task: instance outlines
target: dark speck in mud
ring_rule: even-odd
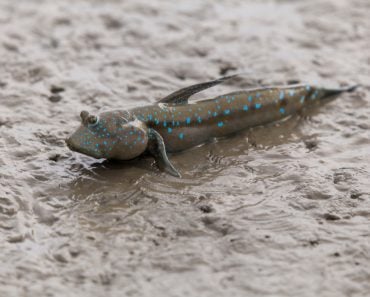
[[[10,121],[5,120],[1,120],[0,118],[0,127],[3,126],[8,126],[9,122]]]
[[[301,82],[298,80],[288,80],[287,83],[289,85],[298,84]]]
[[[64,88],[60,86],[52,85],[50,88],[50,92],[54,94],[60,93],[65,91],[65,89]]]
[[[69,250],[69,254],[74,258],[76,258],[81,252],[82,251],[76,248],[72,248],[72,246]]]
[[[199,208],[199,210],[203,212],[204,213],[211,213],[213,210],[212,206],[208,205],[200,205]]]
[[[176,78],[177,78],[181,80],[185,80],[186,78],[186,76],[185,75],[180,73],[177,73],[175,74]]]
[[[54,254],[54,259],[58,261],[59,262],[64,263],[68,263],[68,259],[67,259],[66,255],[65,255],[61,253],[58,253]]]
[[[53,94],[55,95],[52,95],[48,97],[49,101],[55,103],[59,102],[62,98],[63,97],[57,94]]]
[[[123,26],[122,22],[118,19],[112,17],[112,16],[106,15],[108,16],[104,16],[103,19],[105,27],[110,30],[115,30],[119,29]]]
[[[325,213],[323,216],[323,218],[329,221],[331,221],[340,220],[341,218],[341,217],[335,214],[329,213]]]
[[[130,93],[136,91],[137,89],[137,87],[132,85],[128,85],[127,87],[127,91]]]
[[[340,257],[340,253],[338,252],[336,252],[332,255],[335,257]]]
[[[318,142],[315,140],[308,140],[304,141],[306,148],[311,151],[317,148],[318,146]]]
[[[61,155],[59,154],[53,154],[49,156],[48,159],[55,162],[59,161],[59,160],[61,157]]]
[[[315,239],[317,240],[310,240],[309,243],[311,246],[315,246],[319,245],[319,240]]]
[[[158,241],[154,239],[152,241],[155,246],[159,246],[160,245]]]
[[[354,192],[350,194],[350,198],[353,199],[359,199],[361,197],[361,193],[355,192]]]
[[[237,69],[237,67],[230,65],[224,65],[220,67],[219,73],[222,77],[223,76],[227,74],[231,71],[236,71]]]

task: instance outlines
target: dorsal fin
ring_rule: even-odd
[[[233,76],[228,76],[220,78],[219,79],[197,84],[187,87],[181,89],[161,99],[158,103],[167,103],[180,104],[184,104],[188,103],[188,99],[193,95],[201,91],[214,86],[232,78],[233,78],[238,75],[231,75]]]

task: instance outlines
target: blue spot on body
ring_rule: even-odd
[[[184,133],[179,133],[179,138],[182,139],[184,138]]]
[[[218,104],[217,109],[221,109],[221,106],[219,105]]]
[[[211,115],[211,111],[208,110],[208,114]]]
[[[168,127],[168,133],[171,133],[172,132],[172,128]]]
[[[151,120],[153,119],[151,118],[153,118],[151,114],[149,116],[148,114],[148,119]]]
[[[284,92],[285,91],[280,91],[280,94],[279,99],[282,100],[283,100],[285,95]]]
[[[107,145],[107,141],[104,141],[103,144],[106,145]]]
[[[218,122],[217,126],[218,124],[218,127],[223,127],[224,125],[225,124],[221,121],[222,122]]]
[[[164,128],[165,127],[167,126],[167,122],[165,120],[163,123]]]
[[[202,122],[202,118],[199,116],[197,120],[198,120],[199,124],[200,123]]]
[[[318,95],[318,91],[316,91],[311,95],[311,99],[316,99],[317,95]]]
[[[244,111],[248,111],[249,109],[248,105],[244,105],[243,108]]]
[[[248,101],[251,102],[252,102],[253,97],[251,95],[248,97]]]
[[[189,117],[186,118],[186,123],[189,124],[191,123],[191,118]]]
[[[213,116],[216,117],[218,113],[216,111],[215,113],[214,111]]]
[[[256,109],[260,109],[262,106],[262,104],[260,103],[256,103],[255,106]]]
[[[303,96],[300,98],[300,102],[303,103],[304,103],[305,99],[305,96]]]
[[[280,108],[280,113],[284,114],[285,113],[285,109],[284,108]]]
[[[294,96],[295,92],[295,90],[290,90],[289,92],[290,96]]]
[[[133,135],[133,131],[130,131],[129,134],[132,135]]]
[[[256,98],[259,98],[261,95],[259,92],[256,94]]]
[[[159,120],[157,119],[155,119],[155,124],[158,125],[159,124]]]
[[[227,115],[230,114],[230,109],[227,109],[223,112]]]
[[[307,92],[308,91],[312,88],[308,85],[306,87]]]

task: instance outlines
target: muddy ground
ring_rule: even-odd
[[[253,1],[236,0],[224,1],[124,1],[0,0],[0,296],[370,296],[370,79],[370,4],[369,0]],[[254,129],[215,143],[205,145],[170,157],[184,177],[179,179],[158,172],[150,158],[121,164],[106,164],[69,151],[63,139],[78,126],[80,109],[92,112],[153,102],[178,88],[233,73],[244,73],[242,78],[203,93],[203,98],[237,89],[298,81],[327,86],[363,84],[356,93],[345,95],[323,108],[278,124]]]

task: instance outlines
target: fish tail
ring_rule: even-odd
[[[358,85],[354,85],[352,86],[346,87],[334,89],[325,89],[324,95],[328,96],[338,95],[345,92],[351,92],[349,93],[356,91],[356,89],[360,86]]]
[[[355,91],[356,91],[359,86],[360,85],[354,85],[352,86],[347,87],[332,89],[322,89],[321,97],[320,95],[319,97],[325,102],[329,102],[335,99],[340,95],[343,93],[351,93]]]

